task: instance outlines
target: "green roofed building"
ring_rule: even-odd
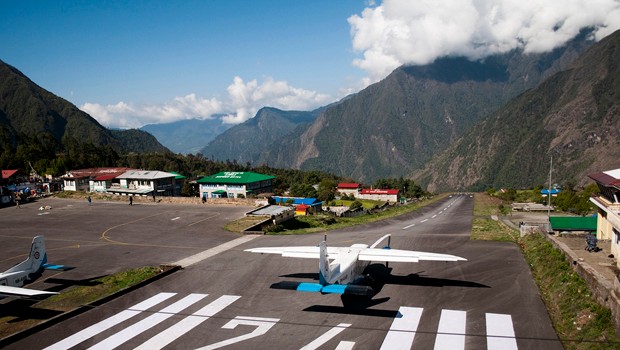
[[[274,176],[267,175],[251,172],[221,172],[213,175],[204,177],[198,180],[201,196],[204,198],[232,198],[245,197],[262,193],[269,193],[273,192],[273,182]]]

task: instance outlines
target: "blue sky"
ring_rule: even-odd
[[[540,1],[533,0],[523,4],[513,1],[433,0],[393,0],[379,1],[343,0],[293,1],[289,0],[119,1],[26,1],[0,0],[0,59],[20,70],[37,84],[75,104],[109,127],[134,127],[195,117],[210,118],[217,114],[223,114],[222,122],[238,123],[250,118],[263,106],[308,110],[330,103],[383,78],[401,64],[426,64],[438,57],[448,55],[464,55],[474,59],[517,47],[533,52],[549,50],[567,41],[586,25],[597,27],[597,40],[619,27],[620,13],[618,2],[613,0]]]

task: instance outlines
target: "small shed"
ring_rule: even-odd
[[[308,211],[311,207],[311,206],[303,204],[300,204],[296,206],[295,211],[295,215],[308,215]]]

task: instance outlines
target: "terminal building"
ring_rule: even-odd
[[[263,193],[272,193],[274,176],[267,175],[251,172],[221,172],[210,176],[206,176],[198,180],[200,194],[203,199],[214,198],[245,198]]]

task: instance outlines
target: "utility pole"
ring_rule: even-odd
[[[548,195],[547,193],[548,199],[548,216],[549,228],[549,232],[551,231],[552,227],[551,228],[550,215],[551,197],[552,179],[552,175],[553,159],[551,155],[550,164],[549,176],[549,180]]]

